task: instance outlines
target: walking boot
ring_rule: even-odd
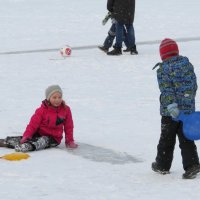
[[[131,50],[131,48],[127,47],[127,48],[122,51],[124,52],[130,52]]]
[[[106,53],[108,52],[109,48],[107,48],[104,46],[98,46],[99,49]]]
[[[192,179],[196,178],[197,175],[200,171],[200,165],[198,164],[196,164],[188,168],[182,176],[183,179]]]
[[[109,55],[121,55],[122,53],[121,48],[116,48],[116,47],[111,51],[106,54]]]
[[[137,48],[136,50],[136,45],[135,45],[131,48],[130,53],[132,55],[137,55],[138,53]]]
[[[157,162],[153,162],[152,165],[152,170],[159,173],[163,175],[171,173],[167,170],[163,169],[159,166]]]

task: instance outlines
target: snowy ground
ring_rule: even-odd
[[[175,151],[175,156],[170,175],[162,176],[151,172],[151,162],[155,160],[156,148],[160,133],[159,96],[156,79],[156,72],[151,69],[160,60],[158,50],[159,44],[152,45],[138,45],[139,56],[132,56],[128,54],[117,57],[108,57],[97,49],[73,51],[71,57],[62,60],[58,52],[9,55],[0,55],[0,91],[1,95],[0,114],[1,138],[11,135],[18,135],[22,134],[32,114],[44,98],[44,91],[47,86],[55,83],[62,86],[64,93],[64,97],[72,110],[75,126],[74,136],[79,145],[79,149],[72,151],[66,150],[63,143],[57,148],[44,151],[30,153],[31,157],[27,160],[16,162],[1,160],[0,170],[1,174],[0,183],[0,193],[1,199],[10,200],[24,199],[35,200],[60,200],[64,199],[75,200],[129,200],[136,199],[140,200],[181,199],[188,200],[200,198],[199,177],[194,180],[182,180],[181,176],[183,172],[181,161],[180,151],[177,144]],[[110,26],[110,22],[105,26],[101,26],[101,21],[106,13],[106,0],[28,0],[0,0],[0,22],[1,26],[0,37],[0,52],[52,48],[59,48],[67,44],[74,46],[96,45],[102,43]],[[196,0],[187,1],[179,0],[170,0],[163,2],[159,0],[142,0],[137,2],[135,21],[136,38],[137,42],[156,40],[161,40],[166,37],[177,38],[199,37],[200,18],[199,11],[200,3]],[[195,67],[199,85],[200,75],[200,40],[191,42],[179,42],[180,54],[188,56]],[[14,151],[0,148],[0,156]],[[198,90],[197,99],[197,109],[200,110],[200,93]],[[199,149],[200,149],[200,142],[196,142]]]

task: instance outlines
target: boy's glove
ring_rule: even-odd
[[[73,142],[70,142],[66,143],[66,147],[68,148],[72,148],[73,149],[78,147],[78,144],[77,144],[72,141]]]
[[[171,103],[173,104],[169,104],[167,107],[168,110],[172,118],[177,118],[179,116],[180,112],[178,108],[178,104],[176,103]]]
[[[105,25],[107,22],[111,17],[111,12],[108,12],[104,19],[102,21],[102,25]]]

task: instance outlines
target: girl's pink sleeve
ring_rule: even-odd
[[[24,133],[23,136],[24,137],[31,139],[33,136],[37,131],[40,126],[42,119],[43,112],[42,108],[38,108],[35,112],[33,116],[31,118],[29,124],[28,124]]]
[[[65,143],[68,144],[70,142],[74,141],[73,134],[73,130],[74,126],[73,122],[72,115],[71,111],[69,107],[67,107],[67,111],[65,123],[64,127],[65,137]]]

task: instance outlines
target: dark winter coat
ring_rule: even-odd
[[[49,105],[47,101],[47,100],[43,101],[41,106],[36,110],[34,115],[32,116],[30,121],[22,137],[26,137],[30,139],[36,134],[38,134],[41,136],[49,136],[53,137],[58,144],[60,144],[63,136],[63,130],[65,133],[65,143],[68,143],[74,141],[73,136],[73,123],[71,111],[69,107],[63,102],[60,106],[55,108]]]
[[[172,103],[176,103],[178,104],[178,108],[186,114],[189,114],[195,111],[195,98],[197,87],[196,75],[195,75],[193,66],[189,61],[187,57],[179,56],[175,56],[168,59],[167,59],[161,63],[160,62],[160,67],[157,71],[157,78],[161,94],[160,97],[160,112],[162,116],[170,116],[170,115],[167,109],[167,106]]]
[[[135,0],[108,0],[107,3],[107,9],[112,13],[112,17],[118,22],[124,24],[132,24],[134,20],[135,8]]]

